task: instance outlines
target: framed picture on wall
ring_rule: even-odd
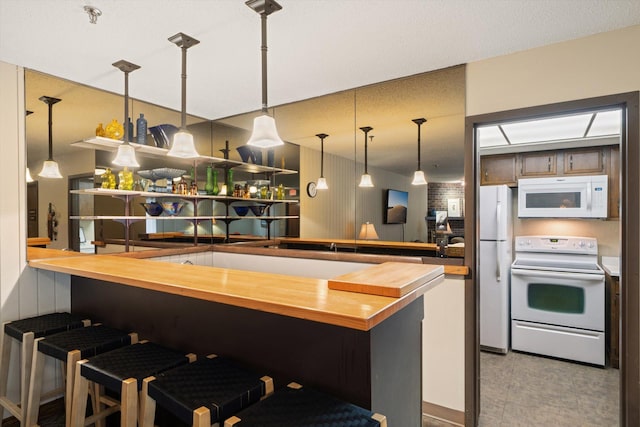
[[[462,213],[460,204],[461,200],[459,198],[455,198],[453,199],[449,199],[447,200],[448,204],[448,217],[453,218],[458,217],[462,217]]]

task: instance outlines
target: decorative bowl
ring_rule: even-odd
[[[163,211],[163,207],[160,203],[156,202],[151,202],[147,203],[140,203],[144,208],[147,214],[151,216],[159,216]]]
[[[151,134],[156,146],[160,148],[169,148],[174,134],[179,130],[176,126],[169,124],[161,124],[156,126],[150,127],[148,129]]]
[[[162,206],[165,212],[169,215],[174,216],[179,214],[184,206],[184,202],[164,202],[163,201]]]
[[[249,207],[254,215],[257,216],[262,216],[268,208],[268,205],[264,205],[260,204],[259,205],[255,205],[249,206]]]
[[[235,211],[238,216],[244,216],[248,213],[249,207],[247,206],[233,206],[234,211]]]

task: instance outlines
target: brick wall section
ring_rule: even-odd
[[[427,225],[429,233],[429,241],[434,243],[435,239],[434,233],[435,231],[435,220],[430,218],[436,214],[432,211],[448,211],[448,199],[459,199],[461,207],[462,216],[464,216],[464,187],[459,183],[428,183],[428,214]],[[464,220],[449,218],[449,223],[453,233],[451,236],[464,236]]]

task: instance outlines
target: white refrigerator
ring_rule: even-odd
[[[478,258],[479,262],[480,313],[480,344],[482,349],[505,354],[509,351],[510,329],[510,271],[512,260],[512,190],[504,184],[497,186],[481,186],[479,196],[479,232],[480,238]]]

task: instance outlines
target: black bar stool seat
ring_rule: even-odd
[[[66,364],[66,391],[65,395],[67,427],[70,423],[72,394],[75,374],[75,364],[83,358],[87,358],[137,342],[137,335],[102,325],[94,325],[88,327],[75,329],[39,338],[36,341],[33,358],[33,363],[26,421],[26,426],[33,426],[37,424],[39,408],[41,397],[42,381],[45,355],[61,361]]]
[[[56,312],[3,323],[3,332],[0,336],[0,346],[1,350],[0,361],[0,411],[3,406],[24,425],[26,419],[29,389],[32,367],[32,360],[35,339],[57,333],[89,325],[90,321],[80,316],[65,312]],[[20,380],[20,403],[12,402],[7,395],[7,391],[12,342],[15,340],[21,343]]]
[[[155,405],[159,405],[186,423],[195,427],[204,426],[210,427],[214,423],[220,422],[244,408],[258,401],[264,396],[273,392],[273,380],[267,376],[261,376],[241,368],[228,359],[211,355],[191,363],[162,373],[156,376],[145,379],[141,398],[146,400],[143,427],[153,427],[154,421]]]
[[[142,386],[143,379],[187,363],[195,357],[151,342],[141,342],[98,355],[92,358],[79,361],[76,365],[76,370],[71,422],[73,426],[81,426],[91,423],[119,410],[121,414],[121,427],[135,426],[138,418],[138,393]],[[105,388],[120,394],[120,401],[114,401],[104,396],[102,392],[98,392],[96,398],[99,403],[107,403],[110,407],[103,411],[100,406],[96,414],[85,420],[85,416],[88,387],[88,382],[93,382],[101,388]]]
[[[386,417],[313,389],[303,387],[296,383],[290,383],[287,387],[276,391],[273,395],[243,410],[225,421],[224,427],[247,427],[251,426],[270,427],[302,427],[321,426],[344,427],[386,427]]]

